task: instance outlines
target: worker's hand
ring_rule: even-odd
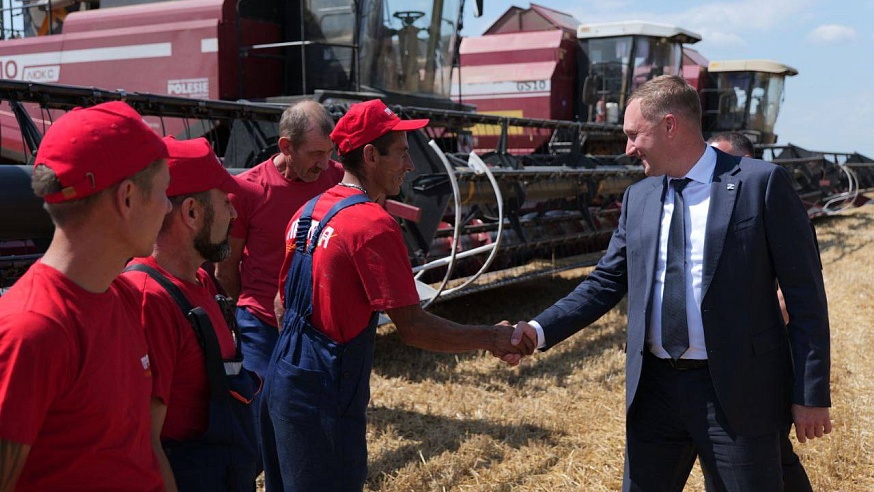
[[[831,432],[832,428],[828,407],[815,407],[792,404],[791,410],[796,432],[796,437],[800,443],[804,443],[808,439],[818,438]]]
[[[531,355],[536,347],[536,333],[532,327],[526,323],[522,322],[514,327],[505,320],[495,326],[500,327],[503,333],[509,332],[509,346],[502,350],[493,350],[492,354],[512,366],[518,365],[523,356]]]

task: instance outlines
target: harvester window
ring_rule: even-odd
[[[23,0],[19,2],[3,2],[3,10],[8,11],[12,18],[21,17],[21,23],[13,22],[11,29],[4,29],[3,38],[40,36],[60,33],[66,17],[72,12],[97,8],[97,2],[86,2],[78,0]]]
[[[451,86],[451,69],[452,51],[455,47],[456,17],[458,9],[458,0],[448,0],[436,3],[422,0],[362,2],[363,27],[360,42],[362,84],[373,88],[406,93],[422,93],[448,97]]]

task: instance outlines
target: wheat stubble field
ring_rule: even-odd
[[[457,355],[434,354],[403,346],[391,325],[380,328],[373,374],[368,433],[370,474],[366,490],[387,492],[430,491],[617,491],[621,485],[624,437],[624,315],[616,308],[597,323],[548,352],[536,355],[512,369],[483,352]],[[834,432],[827,437],[796,446],[816,490],[854,492],[874,491],[874,358],[871,354],[874,338],[874,206],[867,206],[816,222],[822,255],[832,331],[832,375]],[[554,278],[494,290],[434,306],[434,313],[465,323],[486,323],[529,318],[574,287],[587,272],[577,269]],[[703,480],[696,464],[685,490],[704,491]]]

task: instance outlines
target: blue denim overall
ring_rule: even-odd
[[[184,441],[162,440],[162,446],[173,471],[175,481],[179,492],[254,492],[258,469],[257,462],[258,454],[255,422],[250,405],[261,390],[262,380],[257,374],[242,367],[242,356],[238,346],[236,356],[233,360],[224,360],[210,317],[202,307],[193,307],[181,291],[164,275],[145,264],[128,265],[125,271],[140,271],[146,273],[166,290],[189,320],[203,350],[210,393],[207,429],[200,437]],[[217,301],[230,328],[238,339],[230,310],[217,295]]]
[[[312,220],[312,213],[319,196],[307,202],[299,219],[295,240],[295,251],[284,288],[286,310],[278,342],[271,359],[261,400],[261,424],[266,488],[268,492],[362,491],[367,473],[366,422],[365,412],[370,398],[369,378],[372,366],[377,317],[375,311],[363,332],[347,343],[336,343],[311,325],[313,279],[312,275],[313,253],[323,228],[341,209],[370,200],[364,195],[356,194],[335,204],[322,219],[311,236],[311,243],[307,246],[306,241]]]

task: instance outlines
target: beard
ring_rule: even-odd
[[[219,262],[228,258],[231,254],[231,250],[228,239],[231,228],[229,223],[228,230],[224,240],[216,243],[211,242],[212,231],[214,218],[214,210],[211,204],[205,207],[204,216],[204,221],[205,225],[194,238],[194,246],[196,250],[206,261],[213,262]]]

